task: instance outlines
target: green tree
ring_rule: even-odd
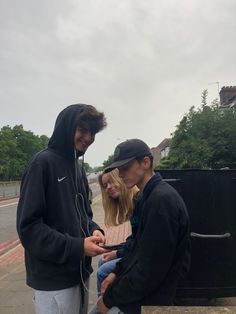
[[[79,159],[79,162],[80,164],[84,169],[86,173],[90,173],[92,170],[92,168],[89,164],[89,163],[83,161],[83,159]]]
[[[114,157],[114,154],[110,155],[109,156],[107,159],[107,160],[104,161],[103,164],[103,168],[105,168],[109,166],[112,162]]]
[[[203,90],[202,94],[201,98],[202,96],[202,102],[201,100],[202,107],[207,106],[207,102],[208,90],[206,89],[204,90]]]
[[[213,168],[217,169],[224,167],[236,168],[236,120],[232,109],[220,109],[218,101],[214,100],[210,106],[206,106],[206,93],[203,91],[202,100],[202,106],[196,110],[192,106],[188,113],[182,119],[177,127],[171,142],[170,151],[168,158],[168,165],[172,168]]]
[[[102,171],[103,170],[103,166],[96,166],[94,167],[93,167],[92,171],[96,173]]]
[[[167,169],[171,168],[172,166],[171,162],[168,158],[164,157],[166,158],[161,159],[160,163],[155,167],[156,170]]]
[[[8,125],[2,127],[0,131],[0,180],[6,180],[19,179],[23,172],[25,167],[34,154],[39,151],[46,147],[48,142],[48,138],[44,135],[40,136],[34,135],[33,132],[24,130],[22,125],[17,125],[12,128]]]

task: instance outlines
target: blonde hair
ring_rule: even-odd
[[[119,186],[120,190],[120,196],[116,199],[109,197],[103,186],[102,182],[102,178],[105,173],[99,175],[98,179],[102,194],[102,201],[105,214],[105,218],[104,219],[105,225],[110,226],[116,226],[125,222],[130,219],[133,211],[134,205],[134,199],[133,201],[134,195],[140,190],[135,186],[129,190],[121,179],[118,174],[118,170],[114,168],[114,170],[108,173],[111,182]]]

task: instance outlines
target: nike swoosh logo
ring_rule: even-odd
[[[58,182],[59,182],[63,181],[66,177],[67,176],[60,178],[59,177],[57,178]]]

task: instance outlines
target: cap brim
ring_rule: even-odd
[[[126,159],[115,162],[111,164],[111,165],[104,169],[104,172],[107,173],[113,170],[126,164],[135,159],[135,157],[131,157],[131,158]]]

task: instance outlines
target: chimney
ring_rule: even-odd
[[[236,97],[236,86],[225,86],[221,88],[220,93],[220,105],[224,107],[227,107],[229,105],[230,101],[233,97]]]

